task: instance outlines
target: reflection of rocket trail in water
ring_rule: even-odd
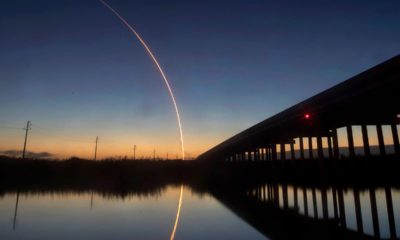
[[[180,194],[179,199],[177,212],[175,221],[172,233],[171,232],[170,240],[174,240],[176,231],[179,221],[180,213],[182,204],[183,192],[183,185],[181,185]]]
[[[104,1],[102,0],[98,0],[117,16],[128,28],[138,39],[144,47],[150,56],[157,67],[166,85],[172,100],[175,110],[177,118],[180,135],[180,139],[182,155],[182,156],[183,161],[185,157],[184,148],[183,134],[181,121],[180,118],[179,112],[176,101],[168,80],[165,74],[153,53],[147,45],[142,38],[125,19],[109,5]]]

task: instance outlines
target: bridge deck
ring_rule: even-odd
[[[285,110],[239,133],[216,146],[198,157],[199,160],[205,160],[226,157],[233,153],[237,154],[268,146],[270,144],[292,143],[294,138],[299,137],[307,137],[330,136],[331,131],[344,126],[359,125],[368,125],[397,124],[399,121],[400,105],[398,105],[400,89],[400,55],[397,56],[320,93]],[[304,117],[309,113],[309,118]]]

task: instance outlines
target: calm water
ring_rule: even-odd
[[[152,195],[145,195],[127,194],[123,196],[109,195],[89,192],[79,193],[74,192],[48,193],[20,193],[18,197],[17,213],[14,221],[17,193],[4,194],[0,199],[0,239],[170,239],[176,219],[181,187],[170,186]],[[181,210],[176,230],[175,239],[266,239],[263,235],[230,211],[214,198],[208,194],[200,195],[192,192],[189,187],[184,187],[183,190]]]
[[[48,192],[29,191],[4,193],[0,198],[0,239],[170,239],[172,235],[177,239],[277,239],[296,238],[296,236],[338,236],[353,239],[353,237],[366,238],[373,236],[380,238],[398,238],[400,231],[400,192],[398,188],[382,187],[361,189],[329,187],[319,188],[315,187],[265,183],[250,187],[237,189],[232,192],[215,190],[211,191],[194,191],[188,186],[169,186],[151,193],[124,192],[120,193],[81,191],[83,192]]]

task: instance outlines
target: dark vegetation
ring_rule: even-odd
[[[326,185],[367,187],[376,186],[391,185],[400,186],[400,178],[398,174],[400,167],[399,159],[392,157],[367,159],[363,158],[335,160],[312,160],[278,161],[222,163],[213,163],[197,161],[188,161],[174,160],[164,161],[142,160],[108,160],[96,161],[73,158],[64,161],[54,160],[21,159],[2,156],[0,160],[0,191],[23,189],[39,190],[63,188],[65,190],[114,190],[120,192],[131,190],[142,192],[151,192],[171,184],[189,184],[197,188],[221,188],[234,190],[242,187],[247,188],[263,182],[282,182],[313,186],[328,186]]]
[[[193,163],[188,161],[159,161],[139,160],[135,161],[123,160],[114,160],[94,161],[75,158],[63,161],[53,160],[21,159],[6,157],[0,157],[0,187],[1,191],[13,190],[47,190],[56,189],[77,191],[84,190],[114,191],[121,192],[129,190],[133,190],[137,192],[153,192],[169,184],[179,184],[191,177],[193,172]]]

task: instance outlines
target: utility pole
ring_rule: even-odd
[[[30,121],[27,121],[27,125],[25,130],[26,130],[24,145],[23,149],[22,158],[23,159],[25,159],[26,146],[27,142],[28,132],[30,129],[31,125],[32,125]]]
[[[96,161],[97,157],[97,150],[98,140],[98,136],[96,136],[95,146],[94,161]]]
[[[166,155],[166,159],[167,161],[169,157],[168,156],[168,151]]]
[[[153,160],[155,160],[155,156],[156,150],[154,148],[153,153]]]
[[[133,149],[134,153],[133,156],[133,160],[137,159],[136,158],[136,145],[134,145]]]

